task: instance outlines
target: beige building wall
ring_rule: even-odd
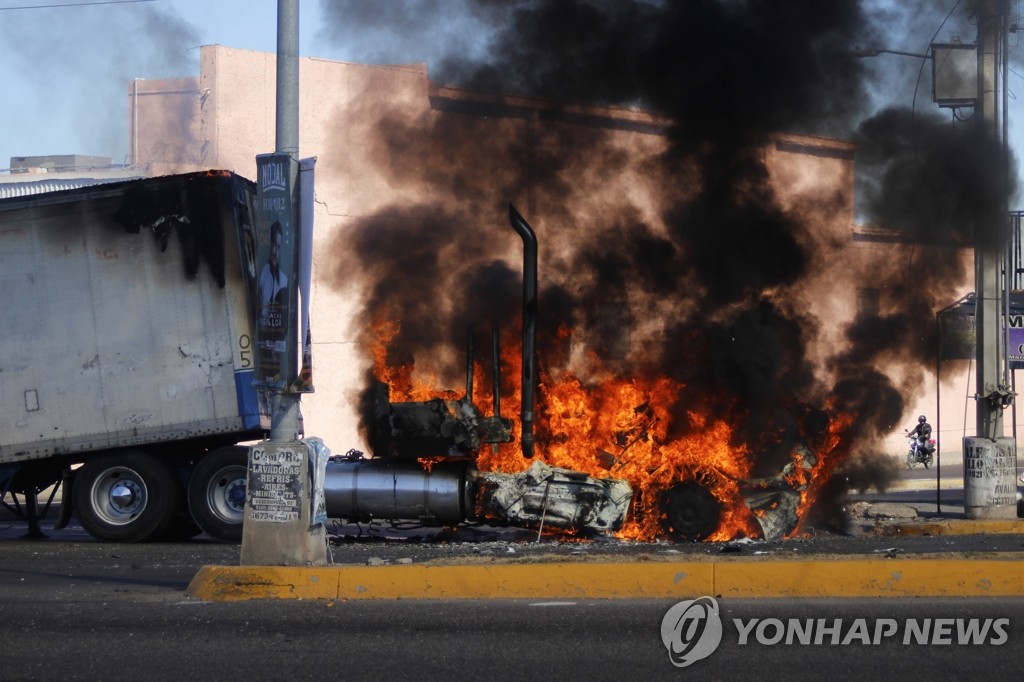
[[[334,452],[366,448],[357,431],[356,397],[366,368],[355,344],[360,331],[352,326],[359,293],[333,287],[347,229],[356,221],[390,204],[452,206],[487,225],[507,226],[507,203],[514,202],[557,250],[560,234],[584,238],[590,221],[629,204],[656,225],[660,210],[658,184],[671,181],[682,188],[697,178],[652,178],[645,160],[666,147],[667,122],[630,109],[561,107],[554,122],[544,112],[549,104],[529,99],[483,95],[432,85],[425,65],[371,66],[303,58],[300,67],[300,157],[317,157],[312,317],[316,392],[301,400],[307,434],[321,436]],[[255,155],[275,151],[275,55],[208,45],[201,49],[199,78],[133,83],[130,89],[133,149],[153,174],[211,168],[227,169],[255,179]],[[810,281],[797,293],[809,311],[822,321],[815,357],[821,372],[830,372],[827,359],[843,346],[843,326],[874,299],[883,314],[893,303],[873,275],[923,255],[919,247],[868,238],[859,232],[854,219],[854,146],[841,141],[791,135],[778,137],[764,151],[764,160],[785,209],[803,215],[819,254]],[[965,412],[969,430],[973,425],[973,400],[965,409],[962,379],[943,388],[943,449],[958,454]],[[884,447],[902,457],[904,440],[899,436],[919,412],[935,415],[935,378],[921,378],[919,395],[907,396],[911,411]],[[575,149],[591,147],[587,158],[557,157],[559,141],[572,137]],[[519,243],[513,238],[494,245],[496,258],[508,255],[514,263]],[[972,289],[971,282],[949,282],[950,302]],[[452,169],[463,158],[474,158],[473,172],[455,178]]]
[[[172,173],[181,168],[201,167],[205,149],[201,137],[201,108],[205,98],[197,77],[182,77],[150,81],[136,78],[129,84],[128,113],[130,124],[129,156],[131,166],[145,166],[150,175],[162,175]]]

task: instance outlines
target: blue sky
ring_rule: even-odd
[[[131,79],[198,75],[198,46],[213,44],[270,52],[276,51],[277,0],[146,0],[138,2],[85,4],[92,0],[0,0],[0,74],[4,94],[0,117],[0,168],[7,168],[11,156],[74,154],[108,156],[121,163],[128,153],[127,90]],[[435,61],[441,53],[451,49],[472,53],[471,39],[483,33],[463,30],[464,0],[389,0],[353,3],[376,11],[366,12],[361,24],[341,25],[328,21],[322,9],[325,5],[341,6],[337,0],[301,0],[300,5],[300,51],[302,55],[356,62]]]
[[[72,153],[112,157],[116,163],[124,160],[128,152],[127,127],[127,90],[130,79],[198,75],[198,46],[216,43],[256,50],[276,50],[276,2],[272,0],[160,0],[135,4],[3,10],[7,7],[54,4],[77,0],[3,0],[0,4],[0,55],[5,103],[0,112],[0,167],[7,167],[10,157]],[[301,34],[313,35],[317,4],[306,2],[300,11]]]
[[[11,156],[75,153],[110,157],[121,163],[128,153],[127,90],[131,79],[194,75],[198,74],[198,46],[215,43],[252,50],[275,51],[277,0],[154,0],[146,2],[21,9],[32,5],[60,5],[90,0],[0,0],[0,59],[4,100],[0,113],[0,168],[5,168]],[[369,63],[425,61],[432,74],[444,54],[475,55],[489,36],[467,0],[300,0],[300,52],[305,56]],[[945,17],[957,0],[862,0],[888,32],[883,38],[866,38],[863,47],[879,47],[925,53],[932,39],[974,41],[976,29],[958,11],[943,25]],[[929,66],[922,75],[919,60],[889,56],[871,60],[877,77],[867,108],[889,104],[933,110]],[[1014,91],[1024,92],[1023,67],[1012,70],[1009,84],[1011,124],[1021,105]],[[1011,38],[1011,57],[1019,64],[1023,50]],[[1010,142],[1015,149],[1022,135],[1014,124]]]

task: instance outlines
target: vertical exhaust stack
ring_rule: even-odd
[[[522,378],[522,404],[521,417],[522,431],[521,444],[524,457],[532,459],[534,452],[534,434],[533,429],[535,402],[536,375],[535,348],[537,301],[537,240],[534,232],[518,211],[510,203],[509,208],[511,225],[523,240],[524,247],[523,284],[523,317]]]

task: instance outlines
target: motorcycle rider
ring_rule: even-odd
[[[932,428],[925,415],[918,416],[918,423],[916,427],[908,433],[911,438],[916,437],[918,442],[918,449],[919,457],[925,453],[927,445],[932,433]]]
[[[931,425],[929,424],[925,415],[918,416],[918,425],[908,433],[912,436],[916,436],[919,440],[923,442],[930,438],[932,431]]]

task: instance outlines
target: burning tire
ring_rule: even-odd
[[[662,494],[659,505],[661,514],[660,521],[663,530],[671,537],[678,540],[699,541],[706,539],[716,530],[720,522],[722,510],[721,504],[708,489],[696,481],[690,480],[671,487]]]

